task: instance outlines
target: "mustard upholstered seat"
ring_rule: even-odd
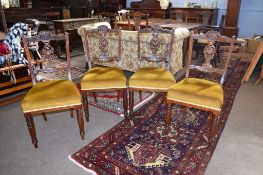
[[[160,68],[141,68],[133,74],[133,75],[129,80],[129,87],[132,88],[136,88],[141,89],[139,88],[148,89],[154,90],[153,89],[159,90],[163,90],[165,91],[176,82],[174,78],[171,73],[167,70]]]
[[[209,31],[204,34],[194,34],[191,31],[189,42],[189,46],[187,66],[185,79],[182,80],[178,83],[169,88],[167,94],[167,104],[166,129],[169,130],[170,126],[171,119],[172,113],[172,105],[177,104],[182,105],[186,107],[192,107],[200,110],[204,110],[209,112],[208,120],[209,118],[211,123],[209,141],[214,141],[217,137],[217,122],[220,115],[221,111],[224,101],[224,94],[222,86],[224,82],[224,80],[235,41],[234,37],[230,38],[223,36],[221,36],[219,32],[215,31]],[[202,55],[205,61],[202,65],[191,65],[192,58],[193,40],[206,40],[207,44],[204,48]],[[190,69],[195,69],[199,71],[203,71],[207,73],[207,75],[212,75],[208,73],[211,73],[221,75],[220,84],[212,81],[200,78],[189,78]],[[220,61],[220,64],[211,66],[212,59],[216,59]]]
[[[81,80],[81,89],[84,90],[90,90],[103,89],[107,88],[108,89],[113,88],[111,89],[118,88],[126,88],[126,78],[124,74],[121,69],[108,67],[95,67],[91,69],[90,69],[86,74]]]
[[[222,87],[220,84],[207,80],[195,78],[187,78],[174,85],[170,88],[169,89],[167,96],[167,100],[172,100],[176,102],[188,103],[188,104],[196,106],[201,106],[205,108],[209,108],[220,111],[221,107],[223,103],[223,98],[224,96]]]
[[[27,37],[23,37],[23,43],[25,51],[29,64],[29,69],[32,80],[33,86],[27,93],[23,99],[21,104],[22,108],[27,124],[30,136],[35,148],[39,147],[38,146],[38,141],[36,135],[35,127],[33,118],[41,114],[46,122],[47,119],[46,113],[60,111],[69,110],[72,118],[74,110],[75,110],[77,114],[77,122],[79,127],[81,139],[83,140],[85,135],[83,118],[82,109],[82,105],[81,96],[75,84],[71,81],[70,62],[69,39],[68,33],[65,33],[65,35],[55,35],[48,31],[41,31],[35,36]],[[56,60],[57,56],[54,49],[50,44],[51,41],[65,41],[65,47],[67,63],[65,65]],[[29,46],[32,47],[36,47],[35,52],[40,52],[33,55],[39,55],[39,59],[35,60],[29,50]],[[53,80],[53,78],[56,78],[58,74],[62,75],[61,77],[67,77],[68,80]],[[38,51],[38,44],[43,45],[42,50]],[[67,76],[63,75],[65,69],[66,69]]]
[[[168,88],[172,86],[176,82],[171,72],[171,68],[170,64],[173,47],[174,39],[174,30],[163,29],[159,26],[152,26],[151,28],[139,29],[138,32],[138,38],[137,36],[138,42],[138,65],[139,69],[130,77],[128,85],[129,97],[129,102],[130,116],[134,115],[133,114],[134,98],[134,91],[139,91],[140,94],[141,91],[156,92],[162,92],[167,93]],[[141,64],[147,62],[153,63],[158,63],[151,67],[146,67]],[[155,65],[159,65],[159,67],[154,67]],[[161,64],[166,66],[160,66]]]
[[[94,101],[97,102],[96,97],[96,92],[103,91],[117,91],[118,93],[122,92],[123,96],[123,102],[124,116],[127,117],[127,83],[126,78],[124,74],[120,68],[114,67],[117,62],[119,67],[120,63],[121,49],[121,29],[109,29],[109,27],[105,25],[101,25],[94,29],[88,30],[84,30],[84,38],[83,45],[86,51],[85,55],[89,64],[89,69],[85,75],[81,80],[80,84],[81,86],[81,90],[86,119],[89,120],[88,93],[92,92],[94,96]],[[110,63],[112,67],[100,67],[104,63]],[[92,44],[92,41],[97,41],[97,44]],[[97,67],[91,67],[95,65]]]
[[[66,80],[50,80],[52,81],[41,82],[32,87],[26,95],[22,101],[22,106],[23,112],[30,112],[47,109],[78,105],[81,105],[81,97],[79,92],[76,86],[72,81]]]

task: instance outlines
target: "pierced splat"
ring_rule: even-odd
[[[204,52],[205,62],[201,65],[207,68],[212,68],[212,66],[210,62],[214,57],[216,53],[216,49],[213,43],[211,42],[207,43],[209,44],[204,48],[203,54]]]
[[[97,30],[98,30],[99,34],[99,48],[102,53],[99,55],[98,60],[101,61],[107,61],[107,60],[109,57],[108,51],[109,47],[109,42],[107,38],[106,39],[106,34],[107,30],[108,30],[110,29],[106,26],[104,25],[100,25],[102,26],[99,26]]]

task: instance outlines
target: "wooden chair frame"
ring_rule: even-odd
[[[173,48],[174,38],[174,29],[170,30],[161,28],[160,26],[152,26],[152,28],[148,28],[142,29],[139,30],[137,35],[138,49],[138,57],[139,63],[137,63],[139,69],[140,67],[141,69],[141,61],[146,60],[150,62],[165,62],[166,64],[166,69],[170,71],[170,66],[171,56]],[[165,93],[167,92],[160,89],[156,89],[152,88],[151,89],[147,88],[136,88],[128,87],[129,97],[129,116],[131,117],[133,116],[134,96],[134,91],[139,91],[140,95],[140,100],[141,98],[141,91],[160,92]],[[152,53],[151,55],[145,56],[141,54],[141,44],[140,34],[143,33],[152,33],[152,39],[149,41],[150,49]],[[171,38],[170,42],[169,42],[167,47],[168,47],[167,55],[158,55],[157,53],[161,44],[158,37],[161,33],[165,34],[169,34]]]
[[[224,80],[228,66],[229,61],[231,57],[231,52],[232,52],[235,40],[235,37],[230,38],[222,36],[221,36],[219,32],[215,31],[210,31],[203,35],[193,34],[193,32],[191,32],[189,42],[188,58],[186,74],[185,78],[188,78],[190,69],[197,69],[197,70],[206,72],[211,73],[217,73],[222,75],[220,81],[220,85],[222,86],[224,82]],[[166,126],[166,127],[168,131],[171,121],[171,112],[172,106],[173,104],[177,104],[181,105],[185,107],[191,107],[202,110],[210,112],[208,117],[211,122],[210,135],[209,141],[213,141],[216,140],[217,124],[219,117],[221,114],[221,108],[218,110],[212,108],[204,107],[200,105],[197,105],[179,101],[167,99],[167,105]],[[205,61],[202,66],[191,65],[192,58],[193,40],[194,39],[207,39],[209,44],[205,47],[204,52]],[[219,42],[228,43],[229,45],[225,54],[222,54],[225,58],[223,69],[218,69],[212,68],[211,61],[217,53],[216,54],[215,42]],[[223,48],[226,49],[226,47]]]
[[[91,56],[89,47],[90,45],[88,39],[90,34],[91,35],[97,35],[99,38],[99,48],[102,53],[101,55],[96,58],[96,61],[104,62],[109,62],[115,60],[117,60],[120,67],[121,49],[121,29],[109,29],[106,25],[102,25],[97,28],[98,29],[90,30],[84,30],[84,39],[86,50],[87,48],[86,56],[90,70],[93,66],[93,61],[95,61]],[[86,120],[89,121],[89,112],[87,95],[88,91],[93,93],[95,103],[97,103],[96,94],[96,92],[107,91],[115,91],[119,92],[117,97],[119,101],[119,93],[121,92],[123,95],[123,100],[124,116],[127,117],[127,108],[128,104],[127,97],[127,89],[126,87],[124,88],[119,88],[99,89],[85,90],[81,89],[82,96],[85,115]],[[107,55],[108,49],[109,41],[106,36],[106,33],[114,33],[119,36],[118,37],[118,52],[117,56],[113,56],[111,57]]]
[[[70,61],[69,40],[69,35],[66,31],[65,35],[54,35],[49,32],[44,32],[41,34],[26,38],[27,37],[23,37],[23,41],[25,52],[29,62],[29,69],[31,76],[33,84],[34,85],[37,83],[36,76],[37,71],[34,68],[35,66],[44,62],[46,61],[44,60],[34,61],[31,54],[29,50],[28,44],[31,42],[42,42],[50,46],[49,40],[50,41],[58,41],[65,40],[66,53],[68,70],[68,76],[69,80],[71,80],[70,67]],[[73,117],[73,111],[76,110],[77,115],[78,127],[79,125],[81,139],[83,140],[85,135],[83,117],[82,108],[82,104],[78,105],[74,105],[63,107],[58,107],[46,109],[30,112],[24,112],[24,117],[25,117],[29,132],[31,137],[32,143],[33,143],[35,148],[38,148],[38,141],[36,135],[35,127],[33,119],[34,116],[38,115],[42,115],[45,121],[47,121],[46,113],[51,112],[69,110],[71,115],[69,116]],[[51,72],[54,71],[47,67],[40,70],[41,71],[47,71]],[[44,53],[44,57],[49,55],[47,50],[42,50],[42,53]],[[45,51],[47,51],[46,54],[45,56]]]
[[[132,27],[131,21],[133,18],[134,24],[134,28],[137,32],[141,27],[141,20],[144,19],[146,20],[146,26],[144,27],[148,28],[148,23],[149,15],[147,14],[142,13],[138,12],[128,12],[127,14],[128,26],[129,30],[133,30]]]

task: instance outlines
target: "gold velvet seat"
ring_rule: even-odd
[[[210,133],[210,137],[208,141],[214,141],[217,137],[216,138],[217,130],[217,121],[221,113],[221,109],[223,105],[224,93],[222,87],[228,66],[229,61],[233,50],[233,46],[235,41],[234,37],[230,38],[221,36],[219,32],[215,31],[209,31],[205,34],[196,34],[194,35],[191,31],[189,42],[188,60],[187,64],[186,77],[182,80],[168,89],[167,96],[167,104],[166,129],[169,133],[172,114],[172,104],[178,104],[187,107],[192,107],[200,110],[204,110],[209,112],[209,117],[208,117],[211,121]],[[204,48],[203,52],[203,56],[205,61],[201,66],[197,65],[191,65],[193,43],[193,39],[198,40],[207,40],[207,44]],[[203,71],[207,73],[213,73],[221,76],[220,83],[212,81],[199,78],[189,78],[190,69],[195,69],[199,71]],[[211,65],[211,61],[214,59],[218,59],[220,61],[218,65]]]
[[[81,105],[81,97],[79,92],[76,86],[72,81],[68,80],[51,80],[49,81],[41,82],[36,84],[36,85],[31,88],[22,101],[21,105],[22,105],[23,112],[28,113],[26,112],[31,112],[48,109],[63,107],[78,105]]]
[[[174,30],[163,29],[158,26],[152,26],[151,28],[147,28],[138,30],[138,61],[139,61],[138,65],[139,69],[130,77],[128,85],[129,97],[129,107],[130,111],[129,115],[131,116],[133,115],[134,97],[134,91],[139,91],[139,92],[143,91],[150,92],[162,92],[166,93],[169,87],[173,85],[176,81],[170,71],[170,64],[171,56],[174,40]],[[141,65],[146,62],[152,62],[159,63],[155,65],[160,65],[160,67],[144,67]],[[165,66],[161,65],[163,62]],[[164,37],[167,37],[165,41]]]
[[[85,135],[84,128],[84,124],[83,120],[82,109],[81,96],[75,84],[71,80],[70,63],[69,40],[68,32],[64,35],[55,35],[50,32],[42,31],[35,36],[29,37],[23,37],[23,43],[25,51],[29,64],[29,68],[30,74],[32,78],[33,86],[27,93],[22,101],[21,105],[31,138],[32,142],[37,149],[38,145],[38,140],[37,140],[33,117],[35,117],[42,114],[44,119],[47,120],[46,115],[47,112],[51,112],[69,110],[71,113],[71,117],[73,117],[73,111],[76,110],[77,116],[77,120],[80,132],[81,139],[83,140]],[[50,44],[51,41],[65,41],[66,51],[67,64],[58,64],[61,62],[56,61],[57,57],[53,48]],[[29,50],[29,46],[34,46],[36,47],[35,43],[38,43],[43,46],[42,51],[35,51],[41,53],[41,57],[35,61]],[[68,80],[58,79],[60,80],[50,80],[51,77],[56,77],[59,71],[62,75],[65,69],[67,70],[67,74]],[[56,76],[51,75],[53,72]]]
[[[96,97],[96,92],[103,91],[117,91],[118,93],[122,92],[123,96],[123,100],[124,116],[127,117],[127,91],[126,78],[124,74],[120,68],[116,67],[103,67],[99,65],[107,62],[113,64],[117,62],[120,64],[121,48],[121,29],[110,29],[104,25],[100,25],[97,29],[89,30],[84,30],[84,38],[83,45],[86,49],[86,58],[88,58],[89,68],[90,68],[80,82],[84,108],[85,112],[86,119],[89,120],[88,95],[88,93],[92,92],[94,96],[94,101],[97,102]],[[113,38],[117,43],[112,42]],[[93,41],[97,41],[94,43],[89,43]],[[94,64],[98,67],[93,67]]]
[[[106,89],[115,88],[126,88],[126,78],[124,74],[121,70],[117,68],[105,67],[95,67],[91,69],[86,73],[86,74],[81,80],[81,89],[84,90],[88,90],[103,89],[108,88]]]
[[[169,88],[168,95],[167,93],[167,98],[168,100],[172,100],[176,102],[183,103],[195,106],[200,106],[202,107],[220,111],[220,109],[223,103],[223,90],[220,84],[211,81],[195,78],[187,78]]]
[[[132,88],[136,88],[140,89],[140,88],[156,90],[163,90],[165,91],[176,82],[174,78],[170,72],[162,68],[141,68],[133,74],[133,75],[129,80],[129,87]]]

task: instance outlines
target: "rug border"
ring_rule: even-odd
[[[73,155],[68,155],[68,159],[78,166],[79,167],[88,172],[89,173],[91,173],[93,175],[100,175],[94,171],[94,170],[86,168],[86,167],[82,165],[71,157]]]

